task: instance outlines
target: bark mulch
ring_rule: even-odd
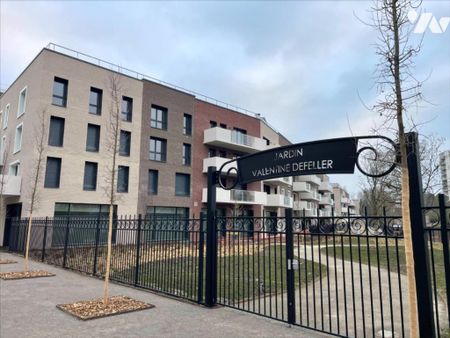
[[[66,304],[60,304],[55,307],[81,320],[88,320],[126,313],[148,309],[155,307],[152,304],[146,303],[124,296],[114,296],[109,298],[108,306],[103,305],[103,298],[96,299]]]
[[[13,260],[7,259],[0,259],[0,264],[14,264],[18,262]]]
[[[49,272],[41,270],[35,270],[33,271],[26,271],[6,272],[0,272],[0,279],[7,280],[25,279],[28,278],[48,277],[55,276],[55,275]]]

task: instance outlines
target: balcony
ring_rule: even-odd
[[[318,189],[320,191],[327,192],[331,192],[333,191],[332,186],[329,182],[321,182]]]
[[[320,201],[321,199],[321,198],[320,194],[314,191],[310,191],[312,192],[301,192],[299,195],[299,196],[301,200],[314,201]]]
[[[300,211],[300,216],[312,217],[317,216],[317,210],[316,208],[312,208],[309,204],[308,206],[308,202],[302,201],[295,201],[293,204],[293,206],[294,210],[299,211]]]
[[[293,208],[293,198],[291,197],[279,194],[268,194],[267,197],[266,207],[274,207],[289,208]]]
[[[214,166],[219,170],[224,163],[231,160],[231,159],[219,157],[211,157],[209,158],[205,158],[203,161],[203,173],[207,173],[209,165],[210,166]],[[236,162],[232,162],[223,168],[223,172],[225,173],[231,168],[236,168],[237,164]],[[230,172],[230,175],[236,175],[236,171],[234,170]]]
[[[319,209],[319,216],[324,217],[331,217],[332,214],[331,210]]]
[[[236,203],[240,204],[257,205],[265,205],[267,202],[267,195],[265,192],[242,190],[238,190],[234,189],[230,190],[226,190],[221,188],[216,188],[216,202],[219,203],[232,204]],[[202,192],[202,202],[205,203],[207,202],[207,188],[204,188]]]
[[[269,184],[280,184],[287,185],[291,186],[293,183],[292,177],[279,177],[281,178],[276,178],[264,180],[264,182],[268,183]]]
[[[341,204],[345,204],[348,205],[350,201],[350,199],[346,197],[342,197],[341,200]]]
[[[311,187],[310,187],[309,183],[305,182],[293,182],[293,190],[297,192],[309,192],[311,191]]]
[[[321,196],[321,198],[319,202],[319,204],[324,205],[333,205],[334,203],[333,199],[329,196]]]
[[[3,182],[3,190],[2,192],[4,196],[20,196],[21,188],[21,176],[1,175],[0,176],[0,182]]]
[[[303,176],[298,176],[297,179],[298,182],[306,182],[320,186],[319,185],[321,184],[321,180],[318,176],[314,175],[305,175]]]
[[[264,139],[251,136],[238,132],[218,127],[213,128],[209,128],[204,131],[204,144],[215,146],[232,150],[247,153],[253,153],[264,150],[269,149]]]

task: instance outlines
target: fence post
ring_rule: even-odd
[[[66,267],[67,257],[68,242],[69,238],[69,233],[70,217],[69,215],[67,221],[66,225],[65,238],[64,244],[63,259],[63,263],[62,267],[64,268]]]
[[[205,302],[206,306],[211,307],[216,304],[217,290],[217,242],[216,221],[215,217],[216,209],[216,192],[217,180],[216,167],[211,166],[208,167],[207,190],[207,216],[206,239],[206,255]]]
[[[447,305],[447,312],[449,323],[450,328],[450,255],[448,237],[448,232],[446,215],[445,198],[444,194],[439,194],[439,207],[440,215],[441,235],[441,239],[443,247],[444,268],[445,274],[446,287]]]
[[[415,272],[417,302],[418,320],[420,335],[422,337],[436,337],[434,321],[434,316],[430,276],[429,255],[425,231],[425,221],[423,211],[423,197],[422,180],[419,156],[418,134],[414,132],[406,133],[407,153],[407,163],[409,174],[409,186],[410,194],[409,205],[411,225],[412,242]]]
[[[97,218],[96,228],[95,243],[94,257],[93,272],[94,277],[97,273],[97,269],[98,251],[99,242],[100,230],[100,211]]]
[[[286,244],[286,248],[287,270],[287,289],[288,311],[288,324],[295,324],[296,311],[295,306],[295,271],[293,265],[294,254],[293,247],[293,231],[292,208],[285,208]]]
[[[43,241],[42,252],[41,261],[44,262],[45,256],[46,243],[47,233],[47,227],[48,217],[45,218],[44,229]]]
[[[139,281],[139,274],[140,254],[141,234],[142,219],[142,215],[140,213],[138,216],[137,232],[136,247],[136,260],[135,265],[136,263],[135,270],[135,278],[134,285],[137,286]]]
[[[203,224],[204,220],[204,213],[202,212],[200,213],[199,236],[199,243],[198,241],[199,249],[199,255],[198,266],[199,264],[198,273],[198,290],[197,301],[198,303],[202,303],[203,299],[203,280],[204,258],[204,234],[203,230],[204,228]]]

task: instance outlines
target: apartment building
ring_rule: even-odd
[[[38,127],[44,122],[45,145],[41,175],[38,185],[38,199],[33,216],[106,216],[108,209],[107,191],[111,166],[111,139],[114,134],[111,125],[115,104],[119,102],[119,150],[115,169],[117,173],[115,211],[117,215],[142,214],[157,216],[197,217],[206,207],[206,173],[209,166],[219,168],[226,160],[291,143],[270,125],[263,117],[242,112],[239,108],[218,102],[192,92],[66,48],[52,44],[42,50],[0,97],[0,144],[1,194],[5,213],[0,220],[0,243],[7,244],[9,224],[3,224],[6,218],[29,215],[31,189],[37,156],[36,141],[42,133]],[[297,216],[329,216],[333,205],[331,185],[327,176],[311,175],[293,178],[278,178],[236,186],[231,191],[217,187],[218,215],[282,217],[286,208],[293,208]],[[117,87],[112,93],[112,84]]]
[[[450,150],[448,150],[441,153],[440,154],[439,159],[440,157],[439,166],[441,175],[442,189],[443,193],[449,197],[450,195]]]
[[[343,187],[336,183],[332,183],[333,192],[331,196],[334,202],[334,211],[336,216],[346,216],[359,214],[359,202],[352,199],[347,191]],[[357,208],[358,205],[358,210]]]

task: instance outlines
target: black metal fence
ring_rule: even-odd
[[[407,310],[405,253],[401,217],[386,215],[374,217],[368,215],[339,217],[292,217],[289,213],[284,217],[273,218],[257,217],[215,217],[217,241],[212,253],[216,261],[216,299],[219,304],[335,335],[358,337],[388,336],[407,337],[409,333]],[[164,293],[201,303],[205,301],[206,266],[207,262],[206,219],[154,218],[129,217],[115,220],[113,227],[113,243],[111,269],[111,280]],[[100,277],[104,274],[106,259],[107,220],[87,218],[42,218],[33,220],[31,243],[31,257],[37,260]],[[438,336],[449,333],[450,276],[448,231],[450,208],[442,202],[439,207],[425,208],[426,224],[425,233],[430,259],[434,315]],[[12,221],[10,251],[23,253],[28,219]]]
[[[114,220],[113,225],[111,269],[111,280],[164,293],[198,302],[202,302],[203,258],[204,254],[202,233],[199,219],[125,217]],[[33,219],[30,243],[30,257],[54,265],[100,277],[104,275],[106,267],[108,220],[100,218],[68,217],[64,218],[45,218]],[[25,249],[26,231],[29,219],[12,220],[9,251],[23,253]]]

